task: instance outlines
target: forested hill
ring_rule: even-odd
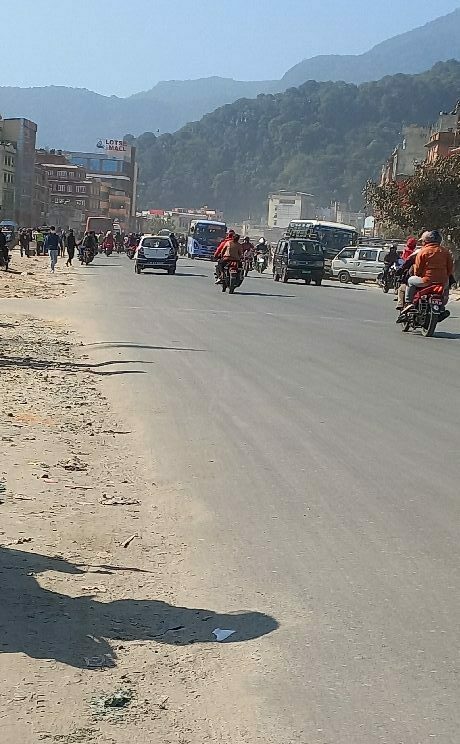
[[[316,195],[318,203],[327,204],[332,199],[348,202],[352,208],[362,207],[362,188],[368,178],[376,176],[382,163],[398,143],[403,124],[428,124],[434,121],[441,110],[450,110],[460,96],[460,62],[438,63],[430,72],[414,76],[398,75],[358,86],[352,84],[308,82],[301,86],[276,95],[260,95],[254,100],[242,99],[205,116],[201,121],[189,124],[176,133],[157,137],[150,133],[143,134],[137,140],[141,171],[140,201],[144,207],[169,208],[175,205],[201,206],[207,204],[223,208],[228,218],[264,215],[267,193],[278,188],[303,190]]]

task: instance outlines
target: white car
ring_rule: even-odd
[[[144,235],[141,239],[135,253],[135,272],[139,274],[146,268],[166,270],[168,274],[175,274],[177,262],[177,254],[173,244],[169,236],[161,235]]]
[[[358,247],[351,246],[343,249],[332,261],[332,275],[338,278],[341,283],[347,283],[352,282],[355,284],[368,280],[376,281],[381,273],[384,271],[384,259],[389,251],[389,247],[364,246],[362,245]]]

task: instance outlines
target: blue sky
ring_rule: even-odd
[[[127,95],[153,87],[158,80],[185,79],[213,75],[218,75],[240,79],[279,79],[286,70],[304,58],[319,54],[363,52],[378,42],[452,11],[460,4],[460,0],[388,0],[382,2],[367,0],[213,0],[1,0],[2,38],[0,85],[67,85],[87,88],[106,94]]]

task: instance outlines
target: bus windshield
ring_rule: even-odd
[[[216,245],[222,241],[226,234],[226,225],[221,225],[200,223],[196,225],[193,235],[196,240],[201,243]]]
[[[356,232],[322,226],[315,228],[324,250],[325,254],[330,257],[334,257],[345,247],[356,244],[357,234]]]

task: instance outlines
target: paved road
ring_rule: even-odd
[[[239,294],[222,296],[212,283],[210,264],[182,260],[177,276],[134,275],[132,263],[117,257],[90,267],[91,314],[98,319],[93,338],[107,343],[92,347],[94,360],[119,360],[121,372],[133,367],[145,374],[113,376],[112,381],[136,421],[147,451],[154,457],[160,478],[178,486],[195,510],[183,538],[191,542],[190,563],[202,577],[204,591],[214,592],[216,602],[268,612],[281,626],[264,639],[257,668],[248,667],[247,689],[261,708],[256,741],[342,744],[459,742],[458,671],[459,627],[459,450],[460,302],[434,340],[401,333],[394,323],[394,302],[373,288],[276,284],[267,276],[247,279]]]

